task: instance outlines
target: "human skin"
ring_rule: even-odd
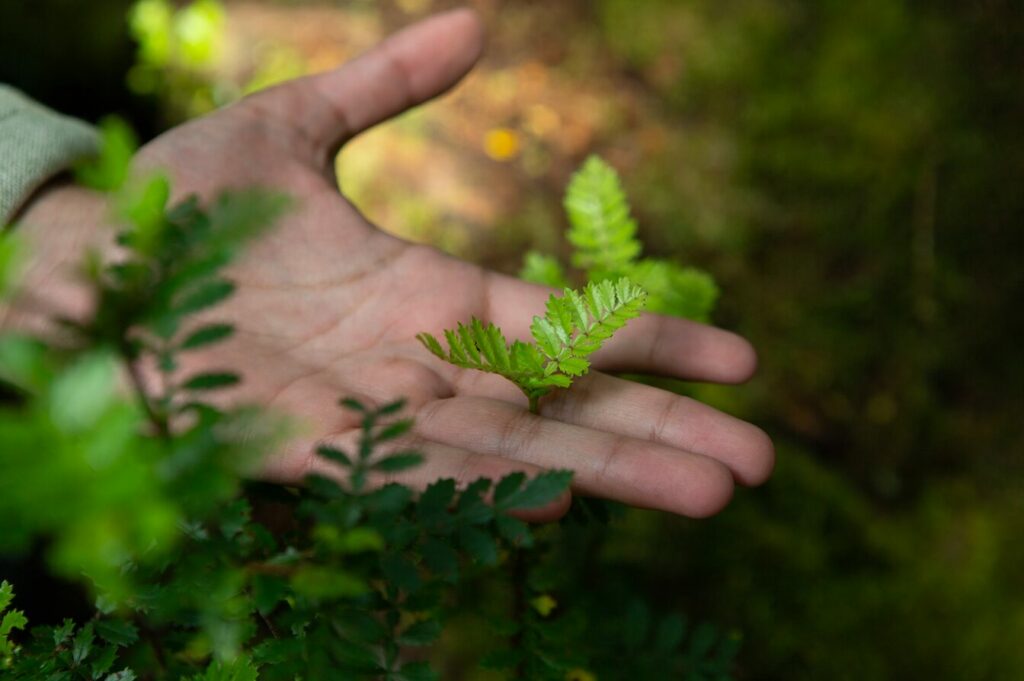
[[[409,438],[395,446],[423,452],[426,463],[392,478],[419,488],[442,476],[462,481],[563,467],[575,471],[572,491],[694,517],[711,515],[727,505],[735,484],[756,485],[768,479],[774,462],[773,445],[761,429],[689,398],[614,377],[611,372],[647,373],[699,381],[738,383],[751,378],[757,356],[747,341],[725,330],[650,313],[632,321],[594,357],[594,372],[542,400],[539,416],[529,413],[519,389],[500,378],[447,365],[426,351],[414,337],[422,330],[436,334],[474,316],[497,324],[511,337],[528,338],[531,316],[542,312],[550,291],[395,238],[373,226],[338,191],[333,169],[336,152],[354,135],[446,91],[471,69],[483,49],[482,28],[473,12],[460,10],[431,17],[397,34],[337,70],[291,81],[168,131],[139,150],[133,165],[139,171],[159,169],[170,176],[177,199],[194,193],[207,200],[226,189],[259,186],[294,196],[295,204],[271,232],[251,244],[228,272],[238,292],[205,319],[235,323],[238,332],[227,342],[186,355],[182,372],[231,368],[244,378],[223,400],[253,402],[290,415],[305,424],[300,434],[263,464],[262,475],[271,480],[298,482],[309,472],[337,473],[314,455],[317,443],[351,445],[358,433],[358,420],[336,406],[339,396],[352,396],[376,405],[404,396],[416,424]],[[3,327],[45,332],[48,315],[89,315],[90,297],[72,271],[87,244],[110,250],[111,233],[102,195],[60,182],[37,193],[20,216],[20,229],[32,252],[20,296],[0,313]],[[547,521],[565,512],[569,495],[531,517]]]

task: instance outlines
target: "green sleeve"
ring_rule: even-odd
[[[33,192],[48,180],[66,169],[75,161],[96,153],[99,141],[96,131],[85,123],[55,113],[34,102],[10,87],[0,84],[0,227],[6,224]]]

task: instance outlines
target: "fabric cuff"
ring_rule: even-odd
[[[25,201],[48,180],[71,166],[74,162],[97,153],[99,148],[99,136],[95,129],[80,121],[56,113],[34,102],[13,88],[0,84],[0,227],[5,226]]]

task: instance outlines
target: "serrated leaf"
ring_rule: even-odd
[[[0,612],[2,612],[12,603],[14,596],[13,586],[6,580],[2,580],[0,583]]]
[[[572,471],[549,471],[540,474],[526,483],[523,487],[499,501],[495,494],[495,506],[503,511],[524,510],[542,507],[554,501],[567,491],[572,478]]]
[[[424,332],[416,335],[416,338],[432,353],[436,356],[442,359],[448,359],[439,341],[432,335]]]
[[[138,640],[138,630],[132,623],[119,620],[104,619],[96,622],[95,627],[96,634],[105,641],[119,647],[129,646]]]
[[[94,639],[93,625],[90,623],[83,626],[75,636],[72,641],[72,659],[77,664],[81,664],[84,659],[91,653]]]
[[[116,660],[117,652],[117,646],[110,645],[103,648],[101,652],[93,658],[91,666],[92,678],[98,678],[110,670]]]
[[[389,514],[401,512],[412,499],[412,490],[399,484],[391,483],[380,488],[363,497],[367,508],[375,514]]]
[[[496,485],[494,495],[494,503],[499,506],[514,493],[518,491],[522,486],[526,479],[526,474],[522,472],[514,472],[503,477]]]
[[[421,496],[419,502],[419,510],[421,513],[428,512],[443,512],[450,506],[454,499],[456,489],[456,485],[453,479],[448,478],[435,481],[435,482],[428,486]]]
[[[458,324],[456,330],[463,352],[469,361],[478,364],[481,362],[481,356],[478,347],[478,341],[474,339],[473,332],[471,328],[462,324]]]
[[[580,376],[586,373],[589,368],[589,361],[578,357],[569,357],[558,361],[558,367],[559,371],[570,376]]]
[[[547,319],[540,317],[535,317],[531,326],[531,333],[542,353],[549,358],[553,358],[558,356],[562,347],[564,344],[563,340],[556,331],[554,325]]]

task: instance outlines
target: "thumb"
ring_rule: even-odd
[[[318,154],[325,154],[321,160],[331,163],[338,148],[356,134],[445,92],[460,80],[475,64],[483,49],[483,29],[475,11],[460,9],[432,16],[392,35],[376,46],[336,70],[297,79],[252,96],[250,103],[261,111],[294,125],[315,145]]]

